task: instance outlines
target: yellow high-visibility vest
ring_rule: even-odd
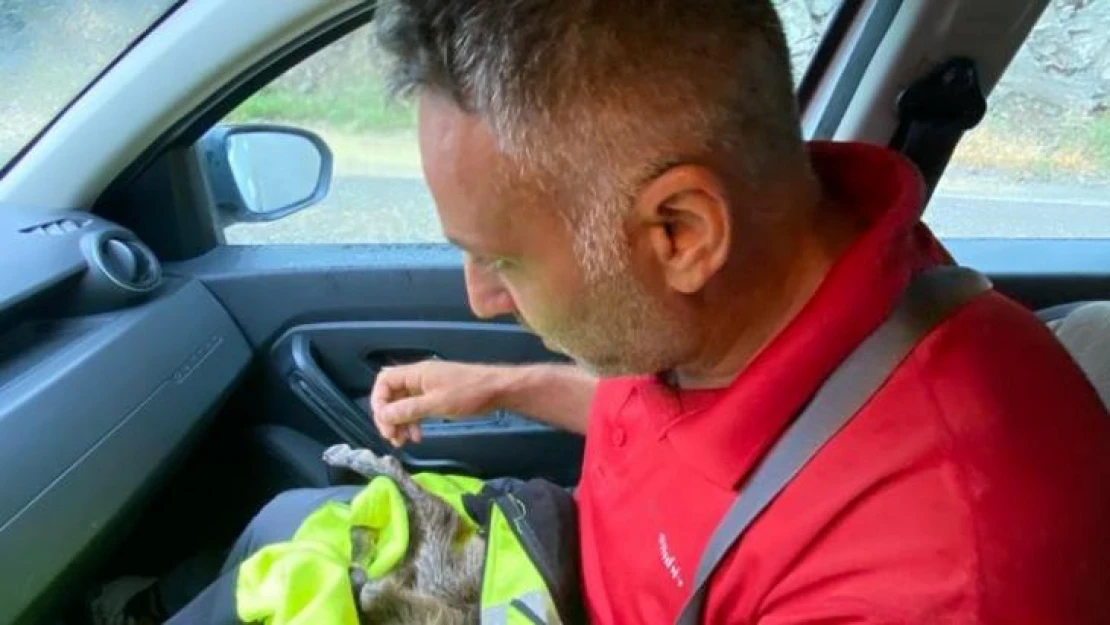
[[[378,475],[348,503],[331,501],[324,504],[304,520],[291,540],[264,547],[239,566],[235,595],[237,615],[242,622],[272,625],[359,625],[357,606],[353,596],[349,574],[352,564],[361,567],[371,580],[386,575],[403,561],[409,542],[407,503],[393,479]],[[487,544],[481,591],[481,625],[526,625],[582,622],[577,565],[577,537],[566,535],[575,531],[571,496],[555,485],[540,481],[500,480],[488,483],[474,478],[423,473],[412,476],[423,488],[447,501],[460,515],[467,531],[481,532]],[[351,531],[358,526],[370,532],[373,547],[362,562],[352,563]],[[486,499],[484,518],[473,518],[463,502],[468,495]]]

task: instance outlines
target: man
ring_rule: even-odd
[[[464,268],[471,308],[482,319],[512,314],[580,366],[497,367],[431,362],[386,370],[371,392],[375,424],[396,445],[420,437],[419,422],[428,415],[464,417],[499,405],[586,435],[586,457],[578,490],[584,585],[592,623],[672,623],[692,587],[693,572],[710,534],[762,457],[832,370],[887,317],[913,275],[947,258],[921,222],[922,186],[914,170],[896,154],[864,145],[802,142],[782,27],[769,0],[386,0],[376,16],[383,43],[393,55],[396,87],[419,103],[419,141],[425,172],[446,236],[466,252]],[[993,291],[960,308],[922,340],[873,397],[758,518],[711,578],[703,618],[705,623],[1110,623],[1110,420],[1091,387],[1042,323]],[[328,492],[279,498],[254,524],[294,527]]]

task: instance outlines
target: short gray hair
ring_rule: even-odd
[[[390,75],[393,92],[404,95],[423,88],[437,91],[489,124],[501,150],[527,174],[547,173],[547,183],[589,192],[592,197],[577,199],[585,204],[613,203],[613,192],[629,192],[633,184],[670,165],[721,154],[754,189],[786,161],[804,158],[788,48],[780,20],[770,0],[379,0],[376,16],[378,39],[392,61]]]

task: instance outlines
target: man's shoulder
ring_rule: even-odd
[[[1040,355],[1057,358],[1066,356],[1066,352],[1047,325],[1031,311],[1002,294],[992,290],[969,302],[952,314],[923,339],[914,353],[920,360],[922,356],[931,357],[948,353],[961,357],[975,355],[1002,361],[999,350],[1007,345],[1021,345],[1021,349],[1033,349]],[[1037,363],[1015,363],[1035,367]]]
[[[915,382],[924,386],[934,406],[948,422],[964,419],[971,410],[996,417],[1012,424],[1021,416],[1040,422],[1052,419],[1052,414],[1066,408],[1070,414],[1063,419],[1089,422],[1092,427],[1110,432],[1110,420],[1095,391],[1073,359],[1048,327],[1031,312],[1000,294],[992,292],[968,304],[943,323],[920,343],[899,373],[912,375]]]
[[[1110,418],[1070,357],[1036,316],[995,292],[967,304],[926,337],[873,398],[807,466],[751,528],[710,589],[710,607],[724,620],[736,604],[755,593],[767,619],[791,620],[816,614],[856,622],[1106,622],[1110,615],[1102,598],[1110,578],[1110,496]],[[867,601],[838,601],[838,597],[861,597]]]
[[[761,582],[750,572],[759,568],[775,571],[774,583],[760,589],[774,616],[783,618],[832,610],[846,619],[882,616],[885,622],[1106,622],[1110,614],[1102,597],[1110,580],[1110,496],[1110,418],[1076,365],[1036,316],[998,294],[990,294],[970,303],[926,337],[877,394],[813,460],[758,521],[734,555],[716,593],[716,604],[723,607]],[[867,605],[827,605],[829,595],[868,597]]]
[[[1078,367],[1044,324],[1021,306],[994,292],[968,304],[926,337],[872,401],[814,463],[815,472],[800,477],[798,486],[812,494],[821,492],[842,504],[836,512],[838,534],[851,538],[826,548],[859,557],[869,553],[891,566],[886,575],[878,575],[870,582],[879,585],[891,577],[906,576],[933,588],[917,588],[922,595],[943,589],[943,580],[963,575],[968,585],[950,598],[973,610],[1003,618],[1070,613],[1069,622],[1091,622],[1079,607],[1097,598],[1110,576],[1091,564],[1110,560],[1110,417]]]
[[[1096,492],[1110,486],[1110,416],[1081,370],[1052,333],[1034,314],[994,291],[965,306],[923,340],[863,412],[859,429],[874,434],[872,441],[883,445],[884,432],[901,432],[896,440],[884,440],[898,449],[914,448],[923,457],[932,457],[950,468],[957,485],[962,485],[974,515],[984,509],[1008,509],[1015,522],[1033,506],[1073,505],[1105,508],[1110,499]],[[987,492],[998,494],[1009,489],[1018,500],[988,498]],[[1071,483],[1077,469],[1087,476],[1066,490],[1059,487],[1060,483]]]

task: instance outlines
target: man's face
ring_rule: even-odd
[[[419,109],[419,140],[424,170],[446,237],[465,251],[465,276],[471,308],[479,318],[513,315],[542,338],[549,348],[566,354],[585,367],[603,375],[654,373],[674,366],[688,347],[680,312],[668,303],[664,290],[638,269],[636,243],[606,241],[613,251],[603,255],[608,266],[587,275],[577,254],[573,234],[559,212],[558,197],[535,198],[538,193],[504,185],[504,157],[497,150],[494,138],[482,122],[436,94],[422,94]],[[608,238],[624,239],[618,227]]]

